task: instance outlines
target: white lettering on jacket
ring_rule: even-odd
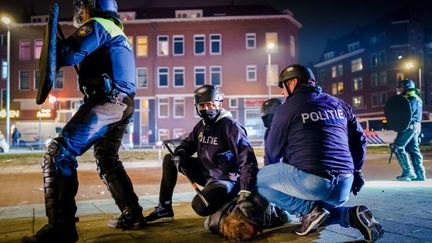
[[[307,113],[301,113],[302,121],[302,123],[305,123],[310,120],[314,122],[322,120],[345,119],[345,113],[344,115],[343,110],[338,109],[336,110],[329,110],[319,111]]]
[[[208,136],[199,136],[198,138],[201,143],[214,145],[218,145],[218,137]]]

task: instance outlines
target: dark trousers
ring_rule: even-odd
[[[204,188],[200,191],[208,203],[208,207],[197,194],[192,201],[192,206],[196,213],[201,216],[206,216],[215,212],[224,204],[232,199],[239,191],[239,183],[232,181],[215,179],[210,177],[208,172],[197,158],[191,157],[187,157],[182,164],[182,169],[192,181]],[[171,207],[173,193],[177,180],[177,169],[172,161],[171,162],[172,155],[169,154],[164,157],[162,167],[162,175],[159,198],[159,204],[163,207]]]

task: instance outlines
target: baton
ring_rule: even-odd
[[[392,159],[393,154],[393,150],[391,150],[390,155],[388,162],[388,164],[390,164]]]
[[[207,201],[202,193],[198,187],[198,186],[187,174],[185,169],[180,166],[180,169],[181,171],[189,181],[190,182],[192,187],[196,192],[198,196],[207,208],[209,205],[208,201]],[[174,156],[174,152],[172,150],[169,146],[169,145],[167,144],[171,142],[164,142],[164,145],[172,156]]]

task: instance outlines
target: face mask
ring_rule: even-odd
[[[216,119],[219,114],[220,110],[218,109],[212,109],[210,110],[200,110],[199,113],[200,115],[203,119],[205,123],[206,124],[210,124],[214,123]]]
[[[265,115],[261,117],[263,121],[264,125],[264,127],[269,128],[273,118],[273,114],[268,114],[266,115]]]

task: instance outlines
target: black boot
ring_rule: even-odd
[[[146,224],[146,222],[142,214],[142,209],[141,207],[134,209],[127,207],[126,206],[122,213],[118,218],[109,220],[107,224],[108,226],[112,228],[123,229],[142,229]]]
[[[33,235],[24,237],[22,240],[23,243],[43,243],[70,243],[78,241],[78,234],[74,223],[72,224],[46,224]]]

